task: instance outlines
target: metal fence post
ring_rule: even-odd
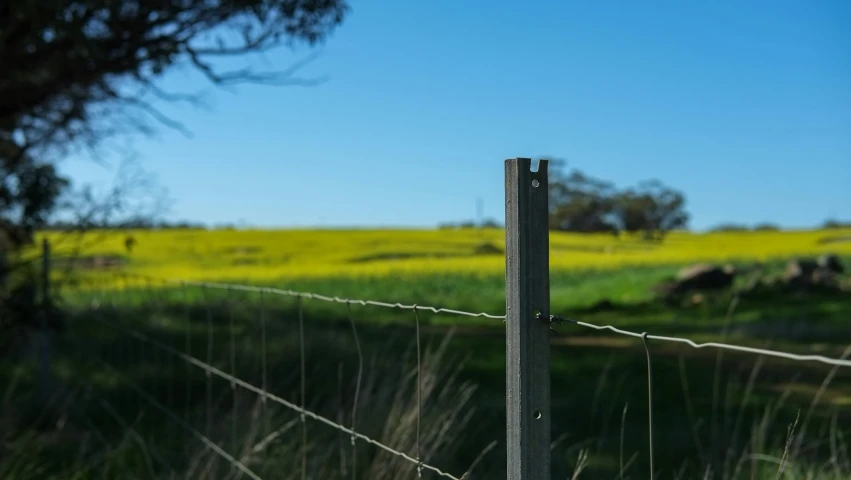
[[[507,431],[507,480],[551,480],[550,454],[551,431],[550,404],[549,325],[548,186],[547,161],[540,160],[537,172],[531,172],[531,158],[518,158],[505,160],[506,244],[506,391]]]

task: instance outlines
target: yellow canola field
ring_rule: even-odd
[[[244,280],[265,280],[299,278],[407,275],[411,276],[450,273],[493,275],[504,272],[504,231],[492,230],[186,230],[138,231],[119,233],[89,233],[83,236],[58,233],[44,233],[51,242],[56,258],[76,254],[89,259],[122,256],[123,271],[171,279]],[[662,243],[645,242],[634,238],[615,238],[609,235],[591,235],[550,233],[550,261],[552,270],[589,269],[617,269],[633,266],[683,264],[700,261],[753,260],[762,261],[796,255],[815,255],[828,252],[851,256],[851,230],[829,230],[692,234],[684,232],[671,233]],[[124,242],[129,234],[136,240],[132,251],[128,253]]]

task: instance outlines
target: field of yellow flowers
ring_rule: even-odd
[[[111,258],[122,263],[124,271],[163,278],[258,281],[293,279],[411,277],[444,274],[501,275],[504,270],[504,231],[496,229],[484,230],[174,230],[75,234],[45,233],[57,258],[75,256],[88,259]],[[614,270],[640,266],[670,266],[702,261],[768,261],[798,255],[815,255],[828,252],[851,256],[851,230],[831,230],[716,233],[699,234],[674,232],[659,244],[635,238],[559,233],[550,234],[550,263],[552,272],[584,270]],[[129,252],[125,241],[130,236],[135,241]]]

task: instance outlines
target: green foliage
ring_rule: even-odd
[[[550,229],[583,233],[607,232],[614,233],[618,230],[612,218],[615,206],[615,190],[610,183],[590,177],[575,169],[568,175],[563,175],[556,171],[551,174],[549,184]]]
[[[550,170],[549,184],[550,229],[583,233],[609,233],[617,235],[620,231],[633,234],[641,232],[648,239],[661,239],[665,233],[675,229],[686,228],[689,216],[685,209],[685,197],[683,193],[668,187],[656,180],[642,182],[636,187],[619,190],[610,182],[591,177],[576,169],[565,175],[560,169],[561,162]]]
[[[216,366],[255,386],[263,385],[261,359],[266,358],[269,391],[292,402],[300,402],[298,314],[294,298],[264,295],[266,349],[261,349],[260,298],[256,293],[214,291],[197,288],[165,290],[140,287],[122,291],[70,290],[65,304],[75,313],[68,334],[57,338],[57,374],[68,388],[66,415],[51,428],[1,429],[0,478],[45,478],[169,478],[170,469],[181,478],[228,478],[230,465],[134,392],[132,382],[264,477],[299,478],[302,447],[298,414],[270,401],[266,414],[256,395],[241,388],[232,391],[227,379],[212,376],[214,422],[210,432],[206,421],[207,378],[204,373],[121,331],[126,327]],[[651,343],[654,371],[655,421],[658,477],[730,479],[775,478],[784,457],[784,478],[848,478],[847,416],[840,408],[849,391],[847,378],[836,376],[817,402],[812,398],[830,370],[738,355]],[[570,478],[581,450],[589,460],[578,478],[618,478],[620,456],[626,478],[647,478],[646,364],[641,343],[562,325],[552,345],[553,469],[556,478]],[[441,316],[459,327],[451,339],[422,312],[424,413],[421,426],[423,450],[436,452],[427,461],[459,477],[490,444],[505,437],[505,348],[502,321],[472,325],[457,317]],[[351,305],[364,357],[364,379],[358,403],[357,430],[403,451],[413,453],[416,427],[414,316],[408,311]],[[308,408],[343,425],[350,425],[358,361],[346,305],[305,300],[303,304]],[[312,478],[352,478],[349,436],[307,418],[308,477]],[[427,296],[442,286],[441,304],[478,306],[474,291],[498,283],[464,278],[467,288],[448,276],[426,284],[389,281],[362,286],[349,280],[348,292],[371,298],[387,298],[404,289]],[[669,315],[658,312],[645,316],[628,309],[616,311],[611,318],[580,316],[595,323],[627,324],[654,332],[687,332],[690,337],[721,330],[726,304],[699,317],[669,321]],[[415,478],[416,467],[358,441],[358,478]],[[505,470],[504,445],[496,445],[473,470],[470,479],[502,478]],[[628,272],[619,279],[573,277],[609,291],[637,281],[627,275],[652,276],[659,272]],[[749,317],[736,310],[735,324],[747,323]],[[121,375],[110,372],[92,358],[103,359]],[[335,284],[302,285],[328,292]],[[16,412],[14,401],[3,405],[1,412]],[[0,385],[11,383],[0,364]],[[231,344],[237,348],[233,367],[230,360]],[[795,424],[797,409],[804,408]]]
[[[46,224],[49,214],[56,206],[61,195],[69,184],[68,180],[60,176],[53,165],[40,163],[25,155],[18,159],[0,156],[0,252],[12,251],[31,243],[35,232]],[[2,143],[2,133],[0,133],[0,143]]]
[[[840,229],[851,228],[851,221],[844,221],[836,219],[830,219],[825,221],[822,228],[827,229]]]
[[[27,310],[35,306],[28,289],[9,280],[8,256],[31,244],[34,232],[46,226],[58,207],[65,206],[77,220],[63,224],[64,229],[86,229],[125,209],[125,191],[113,191],[103,204],[93,204],[89,191],[82,192],[82,200],[91,211],[85,214],[69,195],[70,181],[59,174],[54,165],[74,149],[83,146],[96,153],[98,145],[116,135],[153,131],[149,119],[181,130],[181,125],[160,113],[148,100],[198,102],[196,97],[166,93],[155,84],[165,72],[187,64],[218,85],[249,81],[284,84],[299,81],[290,74],[256,73],[246,70],[218,72],[212,64],[215,59],[265,51],[280,45],[301,41],[311,45],[323,40],[340,24],[349,7],[344,0],[282,0],[210,1],[74,0],[63,2],[14,0],[0,3],[0,193],[0,307],[3,326],[32,321]]]
[[[166,2],[87,0],[35,2],[16,0],[0,3],[0,139],[0,244],[0,248],[16,248],[30,239],[33,230],[43,226],[68,182],[57,173],[53,164],[75,148],[84,146],[93,150],[111,136],[153,131],[149,119],[181,130],[181,125],[160,113],[148,100],[199,102],[196,97],[165,92],[155,84],[164,73],[183,64],[194,68],[216,85],[249,81],[286,84],[299,81],[292,74],[256,73],[249,70],[219,71],[213,66],[214,59],[266,51],[280,45],[301,41],[311,45],[323,40],[341,23],[349,7],[344,0],[252,0],[235,2],[219,0],[200,2],[182,0]]]
[[[732,223],[722,223],[710,229],[711,232],[746,232],[750,231],[759,232],[764,232],[781,231],[780,227],[775,224],[769,222],[757,223],[752,227],[744,224]]]
[[[626,189],[615,196],[614,205],[614,210],[619,229],[631,233],[643,232],[648,239],[654,239],[661,238],[665,232],[687,227],[689,216],[685,209],[685,196],[681,193],[666,186],[657,180],[643,182],[636,188]]]
[[[779,231],[782,229],[778,225],[768,222],[763,222],[765,223],[760,223],[754,226],[754,231]]]

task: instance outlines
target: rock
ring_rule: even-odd
[[[696,264],[684,268],[679,271],[675,279],[663,281],[654,285],[653,291],[657,298],[661,298],[671,305],[678,304],[684,301],[688,304],[697,305],[708,301],[707,296],[698,293],[703,292],[725,290],[731,288],[738,272],[734,266],[728,264],[722,267],[708,264]],[[697,290],[698,295],[687,295]]]
[[[684,267],[677,272],[676,278],[678,281],[690,279],[694,277],[702,274],[710,270],[715,267],[709,264],[696,264],[686,267]]]
[[[789,260],[782,277],[785,282],[792,284],[798,284],[809,283],[813,273],[818,267],[817,262],[810,259],[793,258]]]
[[[729,264],[721,267],[705,264],[697,264],[683,269],[678,272],[677,279],[677,290],[682,291],[686,291],[694,289],[707,290],[719,290],[731,287],[735,279],[737,273],[735,267]]]
[[[811,274],[810,280],[811,284],[821,286],[834,287],[838,286],[837,276],[834,272],[827,269],[818,268]]]
[[[818,257],[816,262],[819,268],[824,269],[837,274],[841,274],[845,272],[845,270],[839,257],[835,254],[824,254]]]
[[[816,260],[806,259],[792,259],[789,261],[782,277],[787,286],[797,289],[828,288],[834,291],[838,284],[838,275],[844,271],[844,269],[839,259],[836,255],[827,254],[820,257]]]

